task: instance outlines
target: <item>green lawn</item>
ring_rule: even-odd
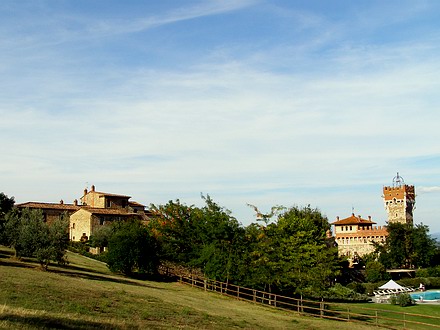
[[[37,263],[31,260],[19,261],[12,258],[10,250],[0,246],[0,329],[43,329],[52,328],[77,329],[247,329],[353,329],[353,323],[333,321],[303,316],[256,305],[196,289],[177,283],[158,282],[135,280],[111,274],[105,265],[97,261],[70,253],[68,255],[69,265],[65,266],[49,265],[49,272],[42,271]],[[356,323],[355,329],[369,329],[376,328]]]
[[[440,305],[428,304],[418,304],[413,306],[401,307],[397,305],[368,303],[359,303],[355,304],[329,304],[329,314],[346,319],[349,315],[352,320],[366,321],[372,324],[377,324],[386,327],[394,327],[412,329],[440,329]]]

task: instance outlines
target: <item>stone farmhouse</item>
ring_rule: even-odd
[[[136,218],[147,224],[151,216],[150,212],[146,210],[144,205],[130,200],[130,196],[106,193],[96,191],[95,187],[93,184],[90,191],[85,189],[79,204],[76,199],[73,204],[65,204],[62,200],[58,203],[52,203],[30,202],[18,204],[18,208],[40,209],[43,213],[44,219],[49,224],[63,216],[63,214],[67,214],[70,218],[69,237],[71,241],[86,241],[99,228],[110,224],[116,221],[122,221],[131,218]]]
[[[384,243],[388,235],[387,226],[373,226],[377,223],[371,220],[371,217],[364,219],[353,214],[350,217],[342,219],[337,218],[332,224],[334,228],[335,241],[338,245],[338,251],[339,255],[347,256],[352,263],[356,263],[359,258],[374,251],[374,247],[373,242]],[[415,191],[414,186],[405,184],[403,179],[397,172],[397,176],[393,178],[393,186],[383,186],[383,194],[382,196],[388,217],[387,224],[392,223],[413,224],[413,212],[415,204]]]

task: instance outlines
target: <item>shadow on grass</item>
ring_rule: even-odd
[[[7,258],[9,259],[0,259],[0,266],[3,266],[21,268],[34,269],[38,267],[39,265],[38,263],[38,266],[32,265],[30,265],[26,263],[24,263],[17,259]]]
[[[19,327],[31,327],[37,329],[106,329],[125,329],[128,327],[123,327],[115,325],[102,323],[98,322],[78,319],[74,320],[44,315],[45,316],[27,315],[3,314],[0,317],[0,321],[5,321],[11,323],[12,328]]]
[[[177,280],[170,277],[159,275],[151,275],[135,273],[130,275],[129,277],[123,277],[117,274],[112,275],[91,269],[74,265],[60,265],[51,263],[48,268],[48,273],[54,273],[66,276],[75,277],[92,280],[112,282],[122,284],[153,288],[160,290],[164,290],[166,289],[159,288],[143,283],[134,280],[160,282],[174,282]],[[14,253],[13,251],[0,250],[0,266],[33,269],[41,269],[40,263],[32,258],[27,258],[23,257],[18,259],[13,259]]]
[[[121,284],[137,286],[156,289],[159,290],[165,290],[167,289],[160,288],[144,283],[139,282],[126,278],[119,277],[113,276],[108,276],[97,273],[93,273],[89,271],[82,272],[78,271],[65,270],[59,267],[57,268],[52,268],[48,270],[50,273],[54,273],[59,274],[65,276],[82,278],[83,279],[99,281],[111,282]]]

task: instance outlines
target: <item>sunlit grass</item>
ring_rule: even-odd
[[[68,255],[70,263],[66,266],[49,265],[49,272],[42,271],[37,263],[28,260],[24,262],[10,258],[10,251],[0,247],[0,329],[34,329],[57,328],[82,329],[217,329],[353,329],[353,324],[308,317],[301,317],[294,313],[285,312],[240,301],[175,283],[144,281],[136,280],[114,275],[109,272],[105,265],[97,261],[72,254]],[[372,327],[356,324],[356,329],[368,329]]]

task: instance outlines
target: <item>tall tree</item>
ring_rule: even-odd
[[[260,275],[257,280],[267,285],[269,289],[274,289],[282,291],[293,291],[300,293],[312,290],[319,292],[331,285],[332,281],[338,273],[337,249],[327,241],[326,233],[329,228],[328,220],[316,209],[308,207],[303,208],[293,207],[278,216],[277,221],[266,226],[261,226],[257,244],[253,254],[255,258],[253,264]]]
[[[0,244],[5,244],[6,237],[5,239],[4,234],[6,222],[6,221],[5,217],[7,213],[11,211],[13,207],[15,202],[14,197],[10,197],[10,198],[2,192],[0,192]]]
[[[140,222],[136,220],[132,220],[126,222],[115,224],[108,243],[108,249],[107,262],[111,271],[120,272],[129,275],[136,271],[146,274],[153,274],[157,273],[158,261],[157,246],[155,238],[151,234],[149,230]]]
[[[384,245],[376,245],[376,252],[379,256],[379,261],[387,268],[398,268],[427,267],[431,265],[436,254],[436,247],[435,240],[429,236],[429,229],[427,225],[419,224],[414,226],[410,224],[390,223],[387,228],[389,234]]]

